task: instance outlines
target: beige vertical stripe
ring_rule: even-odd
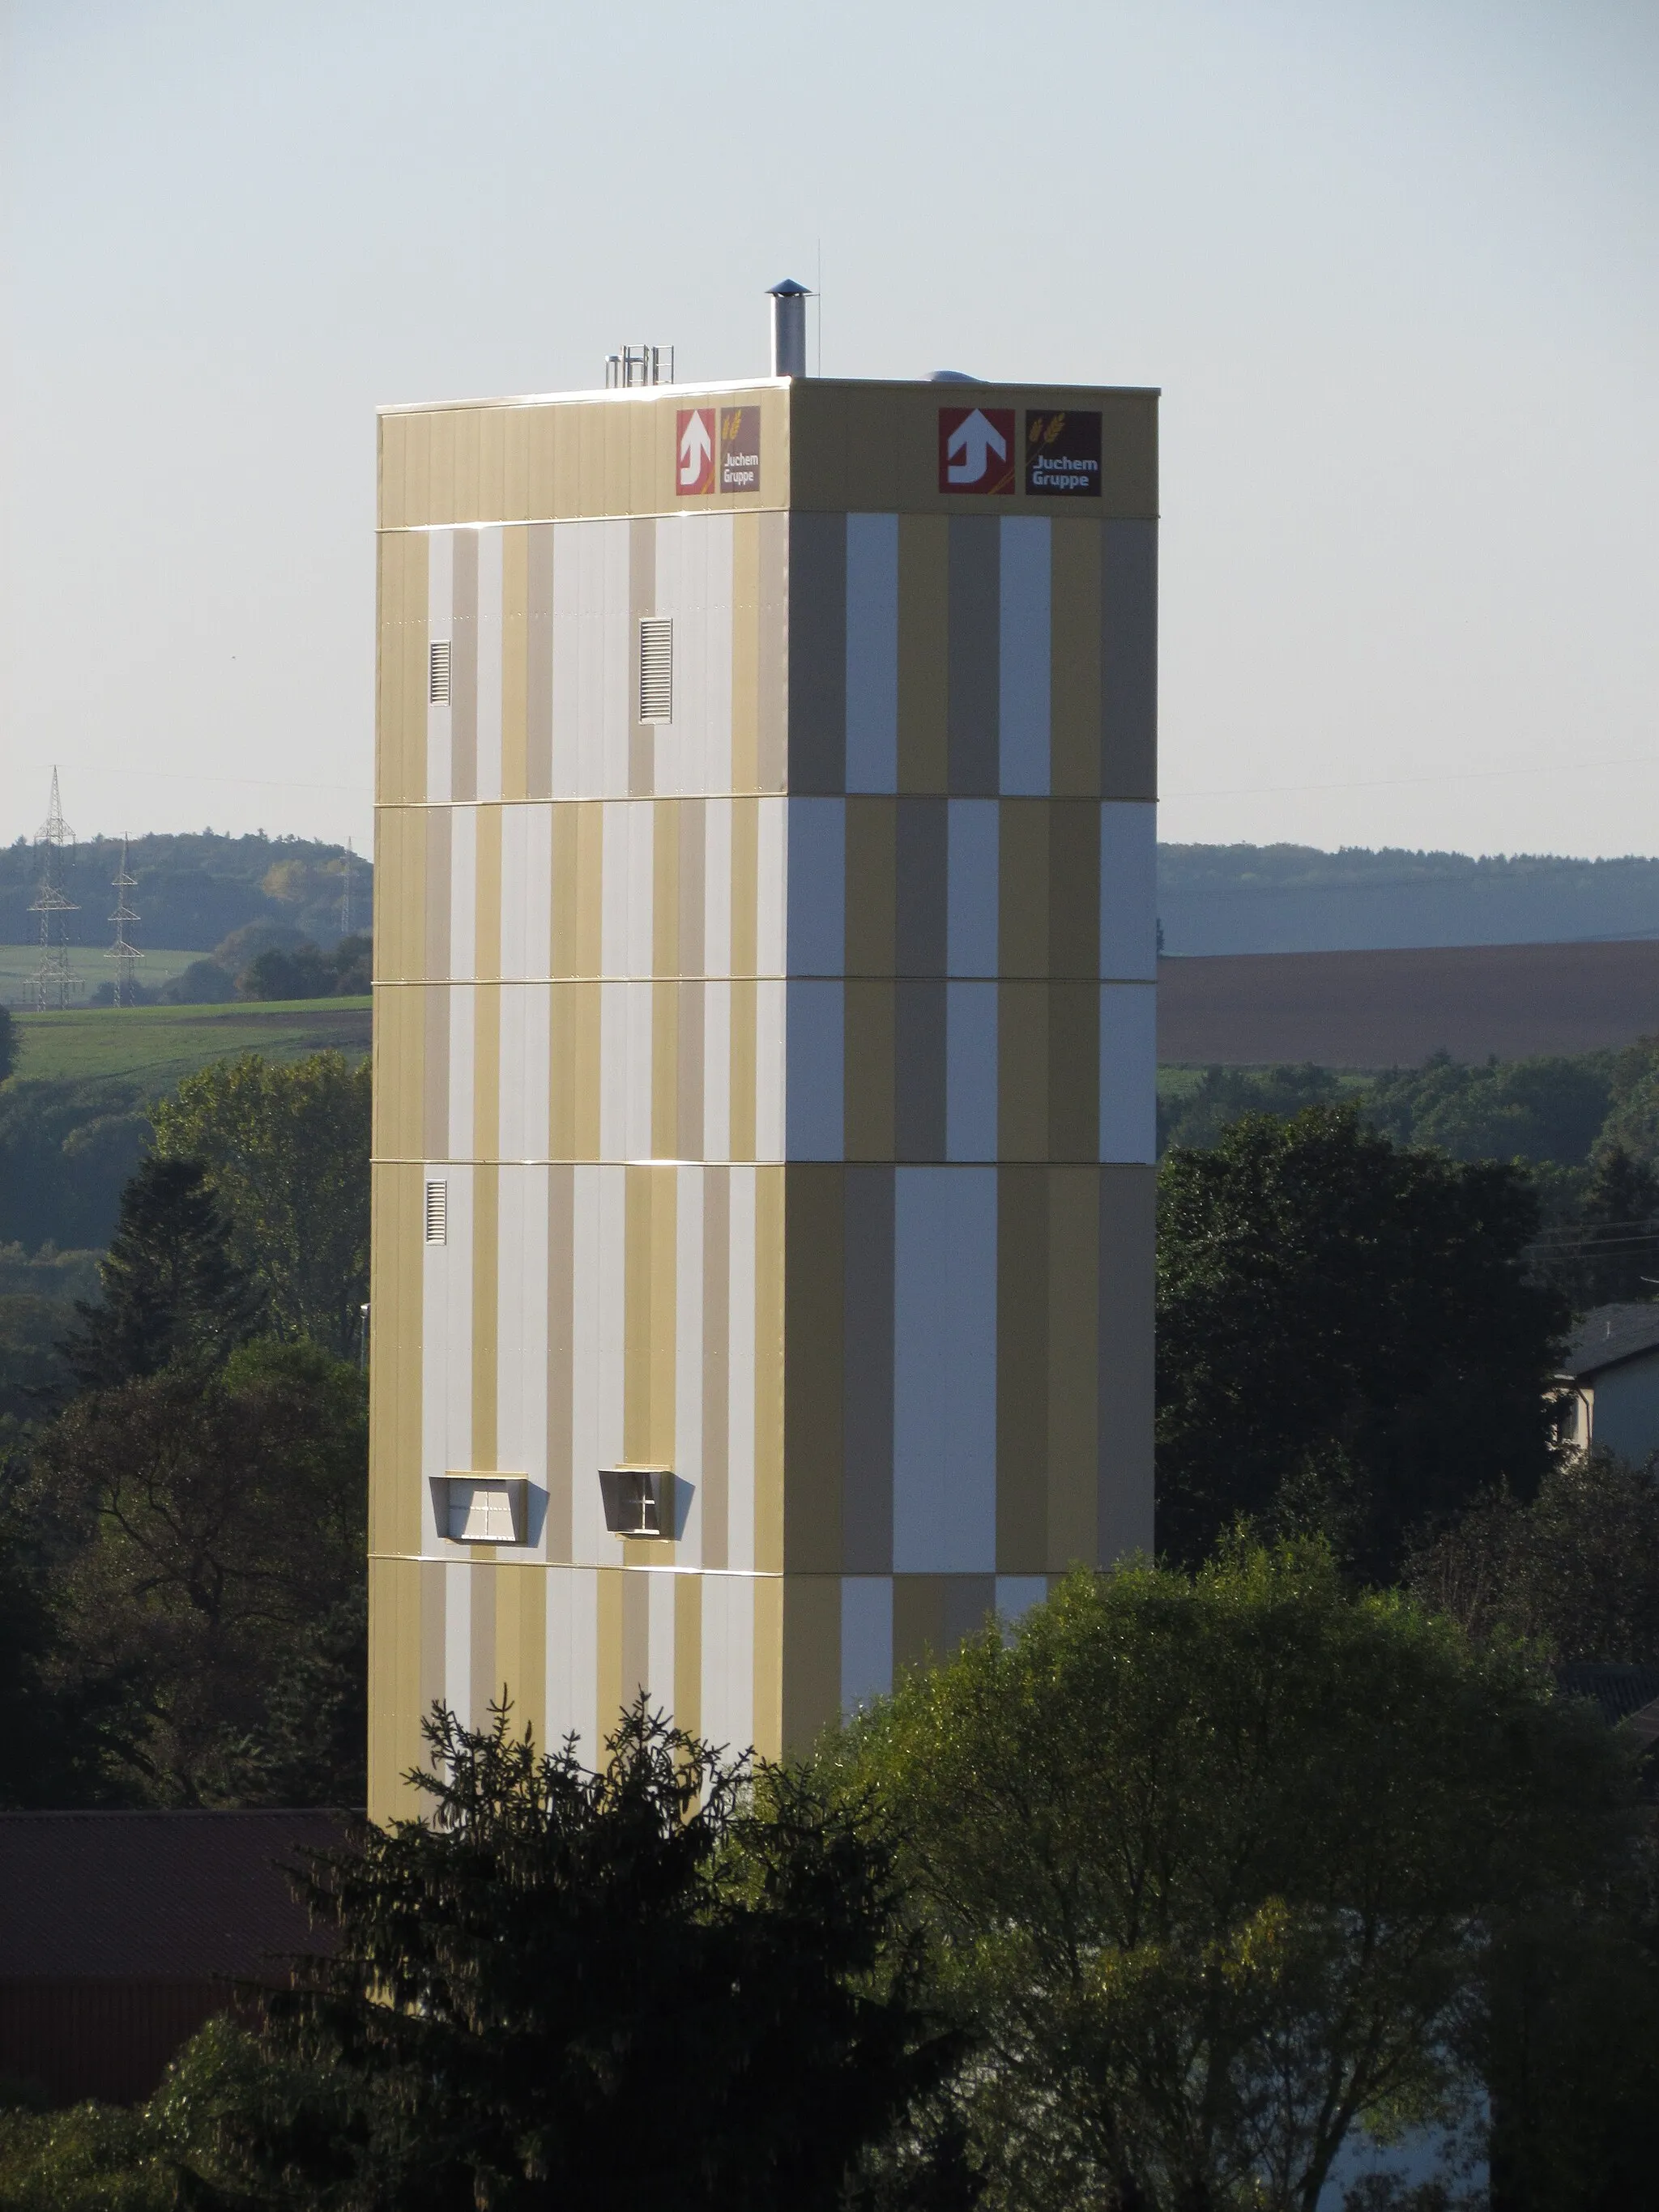
[[[601,1746],[604,1736],[613,1729],[623,1706],[623,1612],[624,1584],[632,1578],[622,1568],[603,1568],[597,1573],[597,1697],[599,1739],[590,1751],[595,1764],[602,1763]]]
[[[1051,525],[1051,791],[1055,797],[1098,797],[1101,787],[1101,522],[1097,519],[1060,516]]]
[[[891,977],[896,971],[896,805],[892,799],[857,796],[845,801],[845,971],[848,975]]]
[[[624,1456],[632,1464],[673,1465],[675,1426],[677,1185],[673,1168],[629,1164],[625,1169],[624,1351]]]
[[[378,544],[378,631],[376,688],[376,796],[378,803],[418,802],[425,798],[425,732],[427,714],[428,644],[426,610],[428,542],[424,533],[382,534]]]
[[[702,1416],[701,1458],[702,1482],[702,1559],[705,1567],[722,1569],[729,1561],[729,1514],[730,1170],[718,1166],[707,1168],[703,1172],[702,1300]]]
[[[838,1577],[830,1574],[804,1574],[789,1576],[784,1584],[782,1670],[785,1682],[781,1730],[786,1756],[804,1757],[822,1731],[837,1717],[840,1707],[841,1651],[840,1647],[841,1583]]]
[[[1045,1162],[1049,1155],[1048,1068],[1048,992],[1041,981],[1002,981],[998,988],[998,1152],[1002,1161]]]
[[[1049,974],[1049,801],[1034,799],[1004,799],[1000,805],[999,923],[999,972],[1005,978],[1044,978]],[[1097,974],[1097,960],[1088,972]]]
[[[781,1576],[762,1575],[752,1583],[754,1613],[752,1714],[754,1747],[760,1757],[779,1761],[785,1753],[782,1704],[783,1635],[783,1582]]]
[[[374,1352],[369,1367],[370,1424],[369,1545],[374,1553],[415,1553],[420,1550],[422,1323],[422,1176],[418,1164],[379,1164],[372,1169],[371,1304]]]
[[[375,993],[374,1010],[373,1079],[374,1152],[376,1158],[416,1158],[426,1156],[423,1121],[424,1069],[423,986],[383,986]]]

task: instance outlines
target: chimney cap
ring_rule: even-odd
[[[971,374],[951,369],[939,369],[930,373],[927,380],[937,383],[978,383],[984,380]]]
[[[791,278],[787,277],[768,289],[771,296],[783,298],[811,295],[809,288]]]

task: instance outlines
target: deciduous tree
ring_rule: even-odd
[[[1124,2212],[1311,2212],[1339,2146],[1355,2127],[1432,2121],[1454,2108],[1471,2075],[1491,1925],[1605,1863],[1624,1837],[1628,1783],[1607,1731],[1566,1707],[1516,1657],[1473,1649],[1455,1628],[1393,1595],[1352,1595],[1322,1547],[1231,1553],[1192,1578],[1145,1565],[1073,1577],[1006,1639],[989,1630],[938,1671],[913,1674],[823,1754],[828,1769],[874,1795],[932,1934],[943,2001],[986,2039],[959,2091],[1000,2212],[1122,2208]]]

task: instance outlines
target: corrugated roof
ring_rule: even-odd
[[[1570,1339],[1560,1373],[1578,1381],[1629,1358],[1659,1347],[1659,1303],[1612,1304],[1594,1309],[1585,1315]]]
[[[106,1978],[196,1980],[223,1977],[258,1979],[271,1974],[274,1961],[298,1952],[330,1948],[325,1932],[313,1929],[280,1870],[304,1849],[337,1847],[345,1838],[343,1816],[319,1810],[0,1813],[0,1980]]]

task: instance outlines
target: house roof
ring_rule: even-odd
[[[1599,1371],[1659,1348],[1659,1302],[1607,1304],[1592,1310],[1584,1316],[1571,1336],[1559,1373],[1575,1381],[1588,1379]]]
[[[1578,1662],[1558,1666],[1554,1671],[1556,1684],[1564,1694],[1587,1698],[1597,1704],[1609,1725],[1615,1725],[1634,1716],[1659,1699],[1659,1666]]]
[[[8,1902],[0,1919],[0,1980],[116,1978],[189,1981],[269,1978],[276,1961],[298,1952],[329,1948],[327,1932],[313,1929],[280,1870],[306,1849],[337,1847],[345,1838],[343,1817],[319,1810],[0,1813],[0,1893]]]

